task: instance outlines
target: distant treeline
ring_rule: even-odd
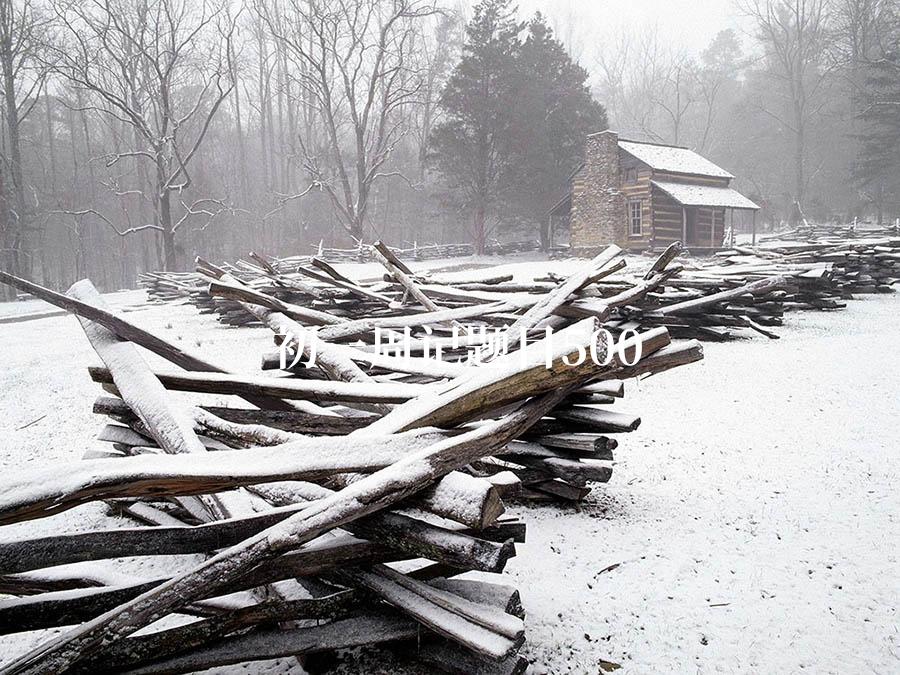
[[[741,0],[739,7],[757,27],[753,44],[743,46],[732,31],[724,31],[696,58],[670,47],[663,29],[624,32],[589,56],[575,60],[542,15],[520,18],[510,0],[483,0],[468,18],[437,0],[45,0],[0,0],[0,86],[3,92],[0,179],[0,266],[56,287],[88,275],[104,290],[133,285],[139,270],[189,268],[193,255],[230,260],[252,250],[290,255],[311,252],[318,241],[341,246],[381,238],[397,246],[472,241],[477,251],[494,236],[537,237],[539,224],[580,159],[584,134],[611,126],[623,135],[690,146],[737,174],[739,188],[764,204],[767,221],[897,215],[900,174],[900,24],[897,0]]]

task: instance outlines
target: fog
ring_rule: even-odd
[[[0,67],[3,93],[0,180],[0,267],[59,289],[87,275],[103,290],[132,286],[141,271],[190,269],[194,255],[230,261],[252,250],[271,255],[309,255],[320,245],[349,248],[379,239],[398,246],[444,243],[538,240],[549,209],[568,191],[568,176],[580,163],[586,134],[610,127],[625,138],[689,147],[735,175],[734,187],[761,206],[757,225],[767,231],[800,222],[894,221],[900,214],[900,11],[897,0],[703,0],[460,2],[421,0],[199,0],[0,0]]]

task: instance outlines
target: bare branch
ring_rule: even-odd
[[[147,224],[135,227],[128,228],[124,230],[119,230],[111,220],[101,213],[94,209],[84,209],[79,211],[65,210],[54,210],[49,213],[70,215],[76,217],[81,217],[89,215],[95,216],[106,224],[118,235],[123,237],[134,233],[146,230],[161,230],[162,228],[154,224]]]

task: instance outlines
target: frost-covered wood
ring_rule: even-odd
[[[376,591],[390,603],[413,617],[426,626],[475,652],[496,660],[503,660],[522,644],[524,633],[524,624],[522,620],[499,609],[472,602],[443,589],[435,588],[399,573],[384,565],[376,565],[369,571],[354,571],[345,573],[366,587]]]
[[[240,450],[192,454],[172,456],[152,455],[82,461],[9,473],[0,489],[0,525],[42,517],[91,501],[113,498],[151,496],[205,495],[237,487],[281,480],[320,480],[336,474],[354,472],[371,472],[387,467],[444,438],[444,434],[429,430],[418,430],[405,434],[372,436],[367,439],[330,437],[300,439],[282,445],[248,451]]]
[[[184,410],[173,404],[166,394],[165,388],[143,360],[134,345],[118,337],[103,326],[82,317],[81,324],[92,346],[107,366],[108,382],[114,383],[121,396],[138,417],[153,438],[165,451],[173,454],[188,453],[205,453],[205,448],[195,434],[189,417]],[[103,301],[100,295],[89,281],[85,280],[74,284],[67,293],[71,296],[99,307]]]
[[[279,335],[284,337],[294,349],[308,359],[314,356],[316,365],[324,370],[335,379],[345,381],[367,382],[371,380],[354,362],[339,352],[330,348],[327,342],[316,340],[314,333],[284,314],[249,302],[240,302],[241,306]],[[198,257],[198,269],[214,278],[239,288],[244,287],[238,281],[220,269]],[[315,340],[316,347],[314,353],[311,348]]]
[[[346,609],[349,598],[346,592],[308,601],[296,601],[292,603],[269,603],[239,610],[221,619],[213,618],[146,636],[135,636],[114,645],[104,653],[109,661],[98,659],[93,663],[114,666],[119,664],[146,663],[129,672],[152,674],[192,672],[207,668],[294,654],[301,654],[408,639],[424,640],[423,649],[441,646],[437,654],[448,653],[439,640],[422,633],[420,624],[389,609],[376,611],[361,617],[339,618],[329,623],[309,628],[286,630],[260,628],[248,633],[216,641],[221,635],[245,626],[258,625],[263,620],[289,619],[294,608],[300,609],[302,615],[313,616],[317,613],[324,617]],[[448,588],[462,598],[481,603],[486,607],[504,609],[517,604],[517,595],[514,590],[480,582],[470,582],[475,585],[495,588],[476,589],[468,586]],[[75,672],[88,672],[92,662],[88,661]]]
[[[377,242],[372,246],[372,251],[375,256],[386,268],[389,274],[401,284],[410,295],[426,309],[431,312],[439,312],[441,308],[426,295],[412,278],[412,272],[381,242]]]
[[[422,385],[399,383],[349,382],[313,380],[296,380],[288,378],[252,377],[213,373],[153,373],[166,389],[202,393],[252,395],[269,395],[281,398],[329,402],[373,402],[390,403],[403,402],[420,394],[423,390]],[[91,367],[89,373],[93,381],[106,384],[113,379],[108,369]]]
[[[214,283],[179,280],[177,292],[238,325],[259,321],[287,340],[286,352],[309,356],[315,328],[316,362],[283,378],[205,370],[210,373],[151,372],[142,361],[135,377],[119,364],[90,371],[93,378],[119,397],[99,397],[93,410],[117,423],[100,434],[113,445],[108,457],[59,464],[43,473],[13,474],[0,492],[0,519],[40,517],[91,499],[107,498],[114,509],[152,526],[54,534],[0,543],[0,591],[37,594],[0,604],[0,626],[9,631],[81,622],[11,663],[5,672],[94,671],[107,663],[136,672],[176,672],[306,651],[304,640],[312,634],[325,650],[343,645],[342,627],[360,628],[360,645],[388,639],[384,622],[342,624],[344,611],[363,621],[387,615],[409,627],[404,636],[425,636],[422,659],[454,657],[460,671],[519,673],[522,624],[502,613],[521,614],[516,594],[453,579],[423,582],[467,570],[501,571],[524,535],[524,523],[503,521],[504,500],[578,500],[610,479],[617,435],[633,430],[639,418],[618,411],[625,378],[662,372],[703,357],[698,343],[670,343],[669,327],[702,332],[754,323],[778,303],[778,290],[731,295],[698,313],[657,314],[656,309],[737,287],[674,288],[682,273],[671,247],[643,278],[624,283],[614,275],[626,266],[613,248],[565,279],[551,275],[529,282],[494,274],[414,274],[388,250],[386,282],[356,282],[325,263],[304,274],[262,256],[222,268],[198,259],[198,268]],[[172,577],[95,580],[63,566],[89,559],[208,553],[212,557]],[[281,597],[247,607],[224,597],[284,580],[298,578],[313,595],[332,593],[335,602],[295,604]],[[146,412],[177,410],[179,438],[194,438],[212,452],[170,455],[150,429],[162,424]],[[251,508],[223,521],[207,522],[200,496],[237,486],[245,489]],[[489,328],[525,327],[525,346],[512,339],[508,354],[488,354],[488,335],[451,333],[454,322],[463,320]],[[374,329],[410,332],[410,356],[375,353]],[[202,615],[201,621],[148,635],[134,634],[163,616],[180,613]],[[202,394],[241,395],[260,409],[202,405]],[[309,633],[283,622],[317,616],[329,621],[328,630]],[[612,349],[600,329],[607,326],[620,347],[603,366],[592,362]],[[425,563],[406,575],[378,565],[403,561],[406,570]],[[373,597],[397,606],[396,614],[372,607]],[[440,358],[426,358],[426,339],[443,350]],[[176,495],[181,504],[164,506],[153,501]],[[652,328],[618,341],[623,329]],[[545,326],[556,330],[552,343],[542,338]],[[511,600],[499,613],[483,607]],[[141,381],[154,380],[149,398]],[[463,523],[462,530],[435,517]],[[481,345],[483,358],[468,358]]]
[[[201,406],[200,410],[219,420],[223,420],[242,427],[262,427],[300,434],[344,435],[354,430],[364,427],[367,421],[365,417],[344,417],[333,414],[318,414],[297,410],[292,411],[251,409],[216,406]],[[104,414],[129,424],[137,419],[131,410],[117,397],[101,396],[94,402],[93,411],[98,414]],[[197,416],[194,423],[212,432],[210,418]],[[259,438],[258,444],[272,444]],[[228,433],[234,433],[236,428],[230,426]],[[283,438],[277,442],[286,442],[289,438]]]
[[[229,661],[218,651],[218,658],[203,655],[202,648],[216,644],[226,635],[263,625],[271,625],[275,622],[294,621],[301,619],[332,619],[348,612],[358,600],[353,591],[345,590],[323,597],[306,599],[270,601],[242,608],[180,626],[130,638],[116,643],[103,651],[102,656],[87,660],[75,668],[74,672],[83,674],[124,670],[150,673],[172,673],[193,671],[205,662],[211,665],[225,665]],[[328,648],[329,631],[318,630],[311,634],[299,634],[312,639],[318,638],[322,649]],[[283,634],[281,629],[259,629],[254,635],[278,635]],[[288,631],[285,636],[297,640],[297,654],[304,653],[298,634]],[[339,622],[327,625],[337,630],[351,628],[355,625]],[[294,655],[273,649],[267,654],[272,657]],[[251,661],[256,656],[249,649],[242,660]],[[188,654],[187,659],[168,659],[178,654]],[[232,640],[242,640],[240,635],[228,639],[229,644]],[[255,658],[267,658],[265,651]],[[240,646],[247,649],[246,642]]]
[[[513,333],[533,328],[538,322],[551,314],[560,306],[574,293],[588,283],[623,251],[617,246],[611,245],[580,270],[572,275],[557,289],[546,295],[522,316],[513,323],[510,329]]]
[[[235,544],[300,510],[306,503],[300,503],[245,517],[213,522],[191,527],[180,526],[107,529],[0,542],[0,576],[41,568],[106,558],[203,553]],[[413,557],[422,557],[467,569],[495,572],[501,571],[507,560],[515,554],[515,548],[509,540],[497,544],[398,513],[384,512],[355,522],[346,528],[351,532],[403,551]],[[325,494],[331,492],[323,488]]]
[[[8,664],[4,669],[10,673],[37,673],[66,668],[92,649],[132,634],[158,617],[188,604],[204,593],[223,588],[235,578],[284,551],[299,547],[321,533],[374,512],[409,496],[438,477],[483,456],[492,454],[525,430],[569,393],[567,388],[540,397],[498,421],[428,447],[339,491],[332,497],[321,500],[278,524],[214,556],[202,564],[92,620],[51,639]]]

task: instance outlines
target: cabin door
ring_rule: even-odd
[[[684,207],[684,244],[689,246],[698,244],[697,234],[698,236],[698,213],[699,209],[696,207]]]

